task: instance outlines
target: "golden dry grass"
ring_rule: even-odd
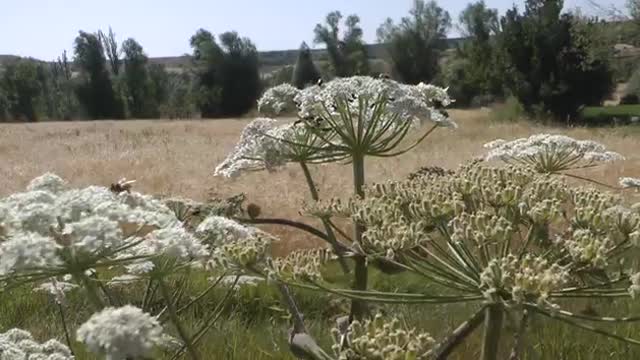
[[[211,196],[228,196],[244,192],[250,201],[261,206],[264,215],[300,219],[298,212],[308,193],[305,181],[297,166],[292,165],[277,173],[258,172],[244,175],[234,180],[212,177],[213,169],[234,146],[243,127],[249,120],[229,120],[68,122],[33,124],[0,124],[0,195],[6,195],[23,189],[29,180],[48,171],[58,174],[75,186],[84,186],[93,184],[106,185],[122,177],[137,179],[136,190],[150,194],[182,196],[202,201]],[[506,124],[489,122],[489,110],[459,110],[450,112],[460,126],[458,130],[442,129],[437,131],[414,151],[394,159],[369,159],[366,165],[368,182],[379,182],[391,179],[400,179],[424,165],[435,165],[450,168],[483,153],[483,144],[496,138],[508,139],[543,132],[562,133],[578,138],[600,141],[626,156],[627,160],[589,170],[588,176],[615,185],[619,176],[640,176],[640,129],[628,128],[570,129],[550,128],[523,122]],[[351,169],[347,166],[332,164],[313,167],[312,171],[319,186],[321,197],[344,197],[351,193]],[[273,230],[284,239],[282,246],[288,249],[314,245],[313,240],[299,233],[280,228]]]

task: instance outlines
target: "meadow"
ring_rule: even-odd
[[[159,196],[180,196],[202,201],[245,193],[249,202],[260,206],[263,216],[287,218],[315,224],[315,220],[300,215],[300,209],[307,196],[306,182],[297,168],[290,167],[273,173],[264,171],[243,175],[241,180],[213,177],[213,169],[234,147],[247,119],[224,120],[59,122],[36,124],[0,124],[0,197],[22,190],[31,179],[50,170],[69,181],[71,186],[108,185],[123,177],[136,180],[134,190]],[[566,134],[577,139],[593,139],[626,156],[626,160],[572,173],[614,185],[620,176],[640,177],[640,127],[556,128],[523,121],[505,123],[492,121],[491,109],[476,110],[451,110],[450,115],[459,125],[458,129],[440,129],[411,152],[390,160],[366,160],[368,183],[402,179],[423,166],[432,165],[451,169],[484,153],[483,144],[498,138],[511,139],[538,133]],[[207,335],[202,351],[205,359],[292,359],[287,347],[287,316],[279,303],[277,291],[266,285],[241,288],[225,307],[221,320]],[[560,323],[539,327],[533,319],[522,359],[631,359],[640,357],[640,349],[573,329]],[[44,295],[22,288],[0,294],[0,328],[19,327],[31,331],[37,339],[61,338],[62,330],[53,304]],[[447,334],[470,313],[471,308],[463,305],[419,306],[397,305],[392,311],[408,324],[417,325],[436,337]],[[348,303],[322,293],[300,291],[298,300],[305,313],[311,332],[317,334],[320,344],[331,344],[328,331],[336,317],[344,313]],[[352,190],[351,167],[339,164],[326,164],[311,167],[322,198],[344,197]],[[274,247],[275,255],[284,255],[295,249],[316,247],[322,243],[302,233],[278,227],[264,227],[282,240]],[[370,276],[371,288],[390,291],[426,290],[433,286],[414,276],[385,277],[374,271]],[[630,300],[585,300],[569,304],[571,309],[626,314],[640,311],[640,306]],[[82,295],[70,295],[69,300],[69,324],[78,323],[88,316],[87,301]],[[193,308],[186,314],[187,324],[196,321],[206,306],[213,306],[225,293],[214,291],[206,301]],[[450,358],[477,359],[479,337],[473,337]],[[619,334],[638,338],[640,331],[632,324],[615,326]],[[196,294],[207,284],[204,278],[193,283],[186,292]],[[506,320],[504,341],[510,341],[514,326]],[[77,353],[77,359],[94,359],[89,354]]]

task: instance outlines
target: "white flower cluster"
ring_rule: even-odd
[[[13,328],[4,333],[0,333],[0,359],[5,360],[74,360],[71,352],[67,346],[54,339],[49,340],[44,343],[40,343],[34,340],[31,334],[24,330]]]
[[[638,178],[623,177],[619,179],[619,184],[624,188],[631,188],[640,189],[640,179]]]
[[[607,151],[605,145],[589,140],[578,140],[563,135],[537,134],[529,137],[508,141],[498,139],[484,145],[489,151],[484,160],[500,160],[510,163],[518,163],[532,166],[542,172],[550,172],[568,169],[572,167],[592,165],[599,162],[607,162],[625,159],[619,154],[611,151]]]
[[[252,236],[256,233],[256,229],[254,228],[247,227],[227,218],[219,216],[209,216],[202,221],[195,230],[195,235],[201,239],[205,243],[217,246],[236,241]]]
[[[285,83],[271,88],[266,91],[258,101],[258,111],[262,114],[273,115],[277,115],[288,112],[292,113],[296,111],[294,100],[300,91],[294,86]]]
[[[118,308],[108,307],[99,312],[92,315],[89,320],[82,324],[77,331],[77,341],[84,343],[91,352],[105,355],[108,360],[123,360],[129,358],[139,358],[149,356],[153,349],[157,346],[163,345],[165,341],[162,328],[157,318],[145,313],[137,307],[128,305]]]
[[[380,94],[387,96],[390,101],[387,110],[403,117],[432,121],[445,126],[456,126],[450,120],[435,109],[435,105],[445,107],[450,105],[452,101],[449,97],[446,89],[422,83],[415,85],[402,84],[392,80],[384,79],[377,79],[365,76],[355,76],[346,78],[337,78],[322,85],[315,85],[299,91],[293,98],[294,89],[282,86],[277,87],[272,91],[267,91],[259,103],[278,105],[268,107],[272,109],[278,108],[287,109],[296,104],[299,110],[298,115],[302,118],[315,118],[325,109],[335,109],[337,99],[346,100],[353,113],[358,111],[358,101],[365,99],[374,102]]]
[[[128,273],[125,280],[132,280],[131,276],[151,272],[155,267],[153,259],[173,258],[173,266],[188,265],[204,265],[210,258],[212,247],[249,236],[256,231],[225,218],[219,217],[208,217],[197,228],[197,236],[186,229],[169,207],[153,197],[133,192],[115,193],[106,188],[93,186],[82,189],[66,189],[61,186],[65,182],[53,174],[46,174],[30,183],[31,191],[15,194],[0,200],[0,221],[3,239],[0,243],[0,277],[11,277],[20,272],[35,272],[55,269],[64,272],[70,257],[89,258],[93,261],[116,260],[124,266]],[[39,289],[50,292],[59,301],[63,301],[64,293],[73,286],[66,279],[62,282],[43,284]]]
[[[254,171],[266,169],[272,171],[281,166],[286,164],[288,160],[287,155],[288,151],[288,147],[287,143],[277,140],[283,138],[286,132],[294,130],[291,125],[283,125],[272,119],[266,118],[257,118],[247,125],[243,130],[239,142],[225,160],[217,166],[214,172],[214,176],[236,177],[243,171]]]

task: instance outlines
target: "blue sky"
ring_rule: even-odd
[[[360,16],[367,43],[375,41],[375,30],[388,17],[398,19],[408,13],[413,0],[111,0],[107,1],[85,0],[4,0],[0,7],[0,54],[11,54],[34,57],[47,60],[55,58],[65,49],[72,53],[73,40],[80,29],[87,31],[106,30],[111,24],[120,42],[131,36],[139,41],[150,56],[166,56],[179,55],[189,52],[188,38],[199,28],[205,28],[216,34],[229,30],[236,30],[243,36],[248,36],[255,42],[259,50],[271,50],[297,48],[303,39],[312,45],[313,29],[316,23],[321,22],[329,11],[339,10],[344,14],[356,13]],[[470,0],[441,0],[440,4],[448,10],[454,19]],[[499,9],[502,13],[513,4],[521,6],[524,0],[485,0],[488,6]],[[588,12],[587,0],[565,0],[565,8],[581,7]],[[623,8],[625,0],[594,0],[599,3]]]

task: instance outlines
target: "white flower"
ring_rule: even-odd
[[[554,172],[580,166],[589,166],[599,162],[607,162],[624,159],[620,154],[606,150],[605,146],[594,141],[586,140],[578,140],[563,135],[538,134],[525,138],[520,138],[512,141],[496,140],[483,145],[490,150],[484,160],[500,160],[510,163],[516,163],[530,165],[543,172]]]
[[[202,239],[206,244],[219,245],[233,242],[247,238],[256,233],[256,230],[242,225],[230,219],[219,216],[209,216],[202,221],[196,229],[195,234]]]
[[[66,293],[78,287],[79,286],[72,283],[62,281],[58,281],[54,279],[52,281],[44,283],[40,285],[33,290],[37,291],[41,291],[49,293],[54,298],[57,303],[63,303],[66,297]]]
[[[56,340],[49,340],[42,344],[35,341],[29,332],[19,329],[11,329],[4,333],[0,333],[0,360],[72,360],[74,359],[68,347]]]
[[[65,226],[63,233],[70,236],[71,240],[71,246],[77,249],[90,253],[96,253],[104,251],[116,249],[123,244],[123,235],[118,223],[100,216],[91,216]]]
[[[295,105],[294,100],[300,91],[292,85],[285,83],[268,89],[258,101],[258,111],[263,114],[274,115],[278,115],[284,112],[295,111]]]
[[[619,179],[619,184],[624,188],[635,188],[639,189],[640,187],[640,179],[637,178],[623,177]]]
[[[67,185],[63,179],[56,175],[52,173],[46,173],[32,180],[27,187],[27,191],[36,191],[38,190],[51,192],[51,193],[55,194],[59,193],[65,189]]]
[[[140,245],[143,245],[141,252],[151,255],[164,255],[180,259],[186,261],[203,258],[209,255],[208,247],[181,226],[174,226],[174,227],[156,230],[148,234],[146,240]]]
[[[88,321],[81,325],[77,332],[77,340],[85,344],[91,352],[103,354],[110,360],[122,360],[128,358],[137,358],[149,356],[154,347],[163,344],[162,328],[157,318],[145,313],[137,307],[128,305],[119,308],[107,307],[100,312],[92,315]]]
[[[6,241],[0,243],[0,275],[6,275],[15,271],[48,268],[61,264],[61,260],[58,256],[57,252],[61,247],[52,240],[34,233],[20,233],[11,237]]]

